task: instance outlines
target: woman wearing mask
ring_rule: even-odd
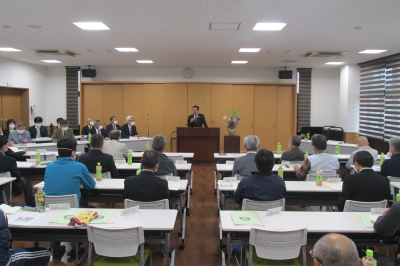
[[[3,135],[7,137],[8,138],[11,131],[15,130],[15,120],[11,119],[10,119],[8,120],[7,121],[7,128],[3,131]]]

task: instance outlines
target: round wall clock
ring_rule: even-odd
[[[194,72],[191,68],[187,68],[183,70],[183,75],[184,77],[189,79],[189,78],[193,77],[194,73]]]

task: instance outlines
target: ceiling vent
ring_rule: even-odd
[[[334,57],[336,58],[341,57],[349,52],[347,51],[311,51],[302,55],[302,56],[307,58],[308,57],[321,57],[325,58]]]
[[[32,49],[30,50],[35,52],[33,53],[38,56],[44,57],[47,55],[53,55],[51,56],[58,55],[68,55],[74,57],[79,54],[73,52],[65,49]]]

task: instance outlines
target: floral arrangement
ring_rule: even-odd
[[[232,110],[228,110],[229,115],[228,116],[223,116],[223,118],[226,122],[227,120],[227,129],[230,130],[236,129],[237,125],[242,123],[242,121],[240,121],[240,116],[244,115],[240,113],[236,110],[238,109],[234,109]]]

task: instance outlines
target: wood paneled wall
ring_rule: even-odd
[[[20,121],[24,122],[26,130],[28,129],[29,125],[29,89],[25,88],[5,87],[0,87],[0,119],[14,119],[17,123]],[[6,127],[6,122],[3,122],[4,126],[3,131]]]
[[[223,148],[223,136],[227,135],[226,124],[222,117],[227,114],[228,110],[235,108],[244,115],[240,118],[243,123],[239,125],[236,132],[241,138],[241,150],[245,151],[243,140],[245,136],[253,134],[259,136],[262,148],[266,148],[275,152],[277,143],[281,142],[283,150],[288,150],[287,144],[290,136],[296,133],[297,97],[296,85],[292,83],[287,84],[283,83],[238,84],[226,83],[155,83],[145,82],[141,83],[129,82],[82,82],[81,87],[81,129],[86,123],[86,119],[90,117],[95,120],[99,119],[103,121],[104,127],[109,124],[109,118],[115,114],[121,126],[126,123],[126,116],[131,115],[135,116],[137,130],[140,135],[147,136],[148,127],[147,113],[150,117],[149,130],[149,136],[152,137],[157,134],[163,134],[167,139],[167,151],[170,151],[170,135],[178,127],[186,126],[187,118],[192,112],[192,106],[197,104],[200,108],[200,113],[204,114],[209,127],[221,127],[221,152]],[[176,152],[176,140],[173,147]]]

